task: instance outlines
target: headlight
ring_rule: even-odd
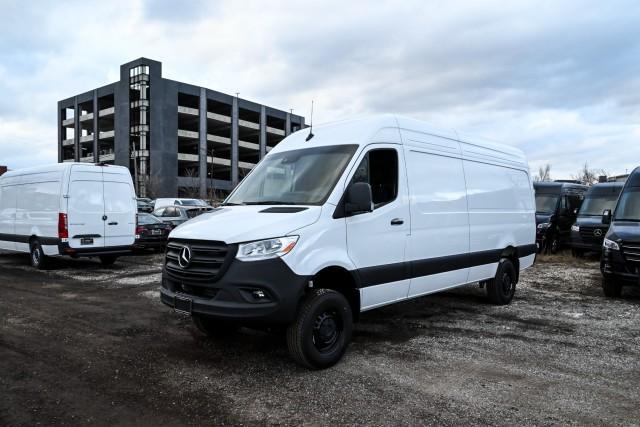
[[[605,238],[603,242],[603,247],[607,249],[615,250],[619,250],[619,246],[616,242],[609,239]]]
[[[290,252],[297,243],[299,236],[288,236],[284,237],[263,240],[251,242],[243,243],[239,245],[236,258],[242,261],[255,261],[280,257]]]
[[[578,225],[572,225],[571,227],[571,231],[579,232],[580,228]]]
[[[546,222],[545,223],[541,223],[537,225],[537,228],[540,229],[544,229],[549,227],[550,225],[550,223]]]

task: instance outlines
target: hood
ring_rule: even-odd
[[[293,207],[281,206],[252,205],[248,206],[226,206],[217,208],[210,212],[202,214],[190,220],[175,228],[168,238],[194,239],[224,241],[228,244],[283,236],[295,230],[309,225],[318,220],[322,208],[318,206],[300,206]]]
[[[576,219],[575,224],[582,226],[590,226],[599,227],[606,230],[609,226],[602,223],[602,216],[578,216]]]
[[[553,214],[550,214],[536,213],[536,224],[538,224],[550,222],[552,215]]]
[[[634,222],[617,221],[612,223],[610,227],[606,237],[611,240],[617,241],[621,239],[622,241],[633,242],[640,242],[640,223]]]

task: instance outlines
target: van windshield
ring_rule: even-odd
[[[536,202],[536,213],[551,213],[555,212],[559,196],[554,194],[536,194],[535,198]]]
[[[609,209],[614,210],[618,195],[619,194],[611,193],[608,194],[588,195],[581,206],[579,212],[579,216],[601,216],[605,210]]]
[[[357,145],[337,145],[333,146],[314,147],[283,152],[266,156],[239,185],[224,203],[227,205],[270,205],[274,204],[293,205],[319,205],[325,202],[358,147]]]
[[[621,221],[629,221],[640,222],[640,187],[631,187],[626,190],[620,197],[615,213],[614,220]]]

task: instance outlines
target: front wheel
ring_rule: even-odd
[[[104,266],[105,267],[113,265],[116,261],[118,257],[119,256],[111,255],[101,255],[103,256],[99,256],[100,261],[103,267]]]
[[[498,305],[505,305],[510,303],[515,293],[517,277],[516,270],[511,260],[504,258],[500,260],[497,270],[495,278],[488,281],[487,286],[487,296],[492,303]]]
[[[605,296],[609,298],[617,298],[621,296],[622,290],[622,285],[613,279],[609,278],[602,278],[602,285],[603,291]]]
[[[315,289],[309,293],[302,304],[296,319],[289,327],[287,331],[287,342],[290,354],[296,362],[311,369],[323,369],[334,365],[341,359],[351,339],[353,320],[351,308],[348,301],[341,293],[327,289]]]
[[[38,269],[42,269],[46,268],[47,258],[43,251],[42,247],[38,240],[34,240],[30,246],[30,262],[31,266]]]

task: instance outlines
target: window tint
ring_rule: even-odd
[[[129,184],[116,182],[112,182],[104,181],[105,203],[105,211],[113,213],[125,213],[133,211],[132,202],[132,190]]]
[[[579,209],[582,203],[583,197],[584,196],[573,195],[572,196],[568,196],[568,206],[571,212],[575,209]]]
[[[89,213],[97,213],[104,214],[103,183],[98,181],[72,181],[70,188],[70,194],[68,207],[70,212]]]
[[[156,209],[153,213],[153,215],[158,216],[163,216],[163,215],[165,208],[158,208],[160,209]]]
[[[378,208],[392,201],[397,197],[398,181],[398,162],[397,151],[394,149],[376,149],[368,152],[362,160],[355,172],[351,182],[363,182],[368,183],[371,185],[374,208]]]
[[[143,225],[162,223],[159,219],[152,215],[146,214],[138,214],[138,224]]]
[[[166,207],[162,216],[165,217],[175,217],[180,216],[179,212],[178,212],[177,208],[173,207]]]

